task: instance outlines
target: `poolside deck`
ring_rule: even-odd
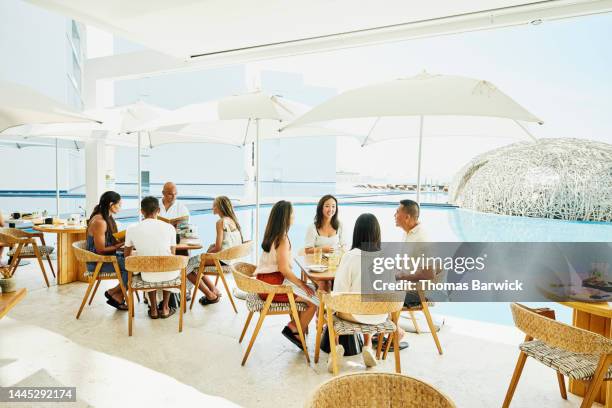
[[[127,315],[122,312],[116,312],[104,303],[101,288],[92,305],[87,307],[78,322],[74,317],[86,287],[83,283],[45,288],[39,269],[33,263],[18,270],[16,276],[19,286],[28,288],[28,297],[0,322],[0,386],[19,385],[61,385],[77,387],[77,403],[64,406],[113,406],[197,406],[225,406],[266,407],[274,406],[301,407],[309,394],[321,383],[331,377],[326,370],[327,355],[323,352],[320,363],[308,366],[299,350],[280,335],[286,317],[267,318],[245,368],[239,365],[245,345],[240,345],[237,340],[246,317],[245,307],[238,300],[239,314],[234,314],[226,298],[219,303],[205,308],[197,304],[186,315],[183,333],[177,333],[176,315],[167,320],[152,320],[147,318],[144,304],[137,305],[133,338],[127,337]],[[409,348],[401,352],[403,373],[429,382],[447,393],[459,407],[500,407],[517,357],[517,345],[524,336],[512,327],[446,317],[440,336],[445,355],[439,357],[429,334],[408,334]],[[554,372],[540,364],[529,361],[526,366],[512,405],[516,407],[578,407],[581,400],[571,394],[566,402],[560,397]],[[346,359],[340,373],[365,370],[359,356]],[[379,365],[376,370],[393,372],[393,357]],[[315,335],[309,335],[308,342],[312,356]]]

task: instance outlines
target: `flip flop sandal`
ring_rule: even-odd
[[[159,310],[157,315],[152,315],[151,312],[151,308],[149,308],[148,311],[148,316],[152,319],[157,319],[160,317]]]
[[[121,311],[127,311],[128,309],[128,307],[126,303],[120,303],[113,298],[111,297],[112,298],[108,299],[106,303],[111,306]]]
[[[199,303],[204,306],[206,305],[218,303],[221,297],[219,294],[216,299],[212,300],[209,300],[206,296],[202,296],[199,300]]]
[[[285,337],[295,345],[301,350],[303,350],[303,347],[301,342],[299,338],[299,333],[295,333],[291,331],[291,329],[287,326],[285,326],[281,333]]]
[[[170,308],[169,311],[169,313],[164,315],[160,313],[159,316],[162,319],[166,319],[173,315],[176,311],[176,309],[174,308]]]

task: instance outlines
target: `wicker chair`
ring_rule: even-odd
[[[339,376],[331,379],[320,385],[305,405],[305,408],[352,408],[357,407],[380,408],[454,408],[455,404],[444,394],[432,386],[414,378],[399,374],[389,373],[355,373]]]
[[[504,408],[509,407],[511,401],[527,358],[529,356],[554,369],[557,373],[561,393],[563,398],[567,398],[565,389],[564,376],[577,380],[590,382],[587,391],[580,408],[590,408],[603,382],[612,379],[612,371],[609,367],[612,363],[612,340],[601,335],[556,321],[520,304],[514,303],[510,306],[516,327],[526,334],[525,341],[519,345],[520,353],[503,405]]]
[[[46,257],[54,278],[55,274],[49,254],[53,252],[54,248],[46,245],[43,234],[41,233],[31,233],[15,228],[0,228],[0,241],[11,248],[8,255],[11,259],[10,266],[13,274],[18,267],[21,259],[30,258],[37,258],[41,270],[47,287],[50,286],[43,263],[42,256]],[[37,237],[40,241],[41,245],[36,242]]]
[[[203,275],[215,275],[216,277],[215,286],[217,283],[220,277],[222,281],[235,313],[238,313],[234,300],[224,275],[225,273],[230,271],[231,269],[230,265],[221,265],[221,261],[229,261],[242,258],[250,254],[253,248],[253,241],[248,241],[241,244],[216,253],[204,253],[200,255],[200,266],[197,275],[196,282],[200,282]],[[195,284],[194,286],[190,308],[190,311],[193,307],[199,285]],[[206,260],[213,259],[215,265],[210,266],[206,266]]]
[[[338,374],[338,365],[336,351],[336,336],[360,333],[371,334],[378,333],[380,337],[387,333],[393,333],[395,364],[396,372],[401,374],[401,366],[399,352],[399,341],[397,327],[399,315],[403,305],[403,301],[362,301],[362,295],[357,293],[337,293],[335,294],[324,294],[322,303],[319,310],[315,348],[315,364],[319,359],[321,339],[323,327],[323,321],[326,320],[329,334],[330,348],[334,375]],[[381,324],[372,325],[350,322],[335,316],[334,312],[363,315],[391,314],[391,319]],[[380,355],[382,342],[378,343],[377,359]],[[325,310],[326,318],[322,315]]]
[[[424,315],[438,351],[439,355],[444,354],[438,337],[436,328],[433,322],[429,309],[430,304],[421,289],[417,291],[421,304],[412,306],[405,306],[401,309],[408,312],[414,327],[417,334],[421,333],[415,317],[414,312],[421,311]],[[383,358],[385,360],[390,349],[391,343],[388,336],[386,343],[386,348],[384,352]]]
[[[134,312],[134,293],[137,291],[147,291],[151,289],[161,289],[176,288],[180,289],[181,298],[181,302],[179,314],[179,332],[182,332],[183,320],[183,315],[186,311],[186,269],[188,262],[188,257],[172,255],[173,256],[130,256],[126,258],[125,266],[128,273],[128,334],[132,337],[132,331]],[[169,281],[155,282],[144,282],[140,276],[133,273],[145,272],[150,273],[175,271],[180,269],[181,275],[177,278]]]
[[[89,304],[90,306],[102,280],[112,280],[117,279],[125,299],[127,299],[127,294],[121,276],[120,270],[116,256],[112,255],[100,255],[87,250],[86,241],[82,240],[72,244],[74,254],[78,261],[83,263],[85,267],[85,271],[84,275],[88,278],[89,283],[81,304],[75,319],[79,319],[89,296]],[[111,272],[102,272],[100,271],[104,263],[111,263],[115,270]],[[87,267],[88,262],[96,263],[94,271],[89,271]],[[93,288],[93,294],[91,292]]]
[[[254,313],[259,312],[260,314],[254,331],[242,361],[241,366],[245,364],[259,331],[266,316],[275,315],[290,315],[296,324],[305,356],[308,363],[310,362],[306,344],[303,332],[297,312],[306,310],[306,304],[302,302],[296,302],[294,296],[292,288],[288,286],[280,285],[272,285],[256,279],[253,276],[256,266],[248,263],[240,262],[232,265],[232,271],[237,287],[247,293],[246,304],[249,313],[240,337],[239,343],[241,343],[246,333]],[[273,299],[275,294],[287,294],[289,302],[274,302]],[[259,297],[258,293],[263,293],[267,294],[265,302]]]

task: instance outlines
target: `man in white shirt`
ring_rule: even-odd
[[[141,212],[144,218],[141,222],[127,228],[124,253],[126,258],[131,255],[146,256],[169,256],[175,254],[176,246],[176,231],[171,225],[156,218],[160,211],[159,200],[154,197],[145,197],[141,203]],[[157,311],[157,290],[153,289],[148,292],[150,309],[149,316],[154,319],[160,318],[166,318],[174,314],[175,309],[170,309],[168,304],[171,292],[180,292],[175,287],[163,291],[162,307]],[[141,272],[141,280],[149,282],[158,282],[174,280],[180,275],[180,271],[172,271],[168,272]]]
[[[172,219],[186,216],[189,217],[190,213],[186,206],[177,200],[177,188],[175,184],[171,182],[166,182],[163,187],[162,192],[163,196],[159,214],[161,216],[168,219]],[[176,227],[179,221],[172,224]],[[179,222],[185,222],[184,220]]]

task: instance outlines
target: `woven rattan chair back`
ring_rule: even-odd
[[[126,270],[132,272],[166,272],[180,270],[187,267],[188,257],[173,255],[171,256],[130,256],[125,259],[125,266]]]
[[[333,294],[325,294],[323,299],[324,305],[337,312],[354,314],[369,315],[392,313],[401,311],[403,306],[403,301],[392,297],[387,301],[379,301],[380,296],[370,297],[356,293],[335,293]]]
[[[218,252],[206,254],[202,254],[202,257],[206,257],[211,259],[215,259],[227,261],[232,260],[243,258],[251,253],[253,248],[253,241],[246,241],[246,242]]]
[[[307,408],[349,408],[365,406],[373,408],[454,408],[455,404],[444,394],[432,386],[414,378],[399,374],[389,373],[354,373],[333,378],[319,386],[305,406]]]
[[[117,257],[113,255],[100,255],[90,251],[87,248],[87,242],[84,240],[72,243],[72,245],[75,256],[79,262],[113,262]]]
[[[241,262],[232,265],[232,272],[236,284],[239,289],[251,293],[272,293],[277,294],[288,293],[292,293],[292,289],[290,287],[281,285],[272,285],[262,281],[258,280],[254,277],[252,275],[256,267],[251,264]],[[245,274],[241,271],[247,272]]]
[[[0,228],[0,242],[1,242],[10,246],[18,244],[24,241],[22,238],[26,238],[27,237],[18,235],[20,231],[16,229],[12,228]]]
[[[537,314],[521,304],[515,303],[510,304],[515,325],[527,335],[544,342],[551,346],[564,349],[571,352],[601,355],[612,353],[612,340],[598,334],[562,323]]]

